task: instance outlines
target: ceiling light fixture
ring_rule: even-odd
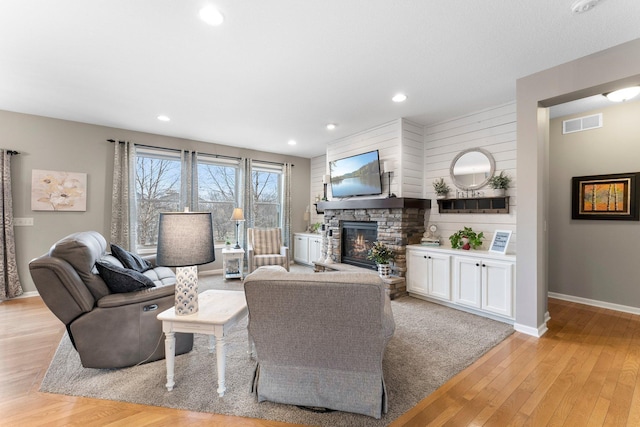
[[[404,102],[407,98],[408,97],[404,94],[400,93],[398,94],[396,94],[392,99],[392,101],[397,103]]]
[[[599,2],[601,0],[577,0],[572,4],[571,8],[572,12],[577,14],[579,13],[583,13],[590,10],[596,6]]]
[[[615,102],[621,102],[629,100],[637,96],[640,92],[640,86],[632,86],[634,87],[629,87],[621,89],[608,93],[604,94],[610,101]]]
[[[287,144],[292,146],[297,144],[298,143],[294,140],[290,140],[287,142],[289,143]]]
[[[211,5],[207,5],[200,10],[199,15],[202,20],[209,25],[214,26],[218,26],[222,24],[224,20],[224,17],[220,11]]]
[[[337,125],[333,123],[330,123],[326,125],[326,129],[329,130],[334,130],[337,126]]]
[[[164,115],[158,115],[157,118],[157,120],[165,122],[169,122],[170,120],[170,118],[168,116]]]

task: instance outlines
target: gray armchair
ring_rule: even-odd
[[[382,365],[385,349],[395,330],[391,304],[383,283],[376,273],[344,272],[312,273],[289,273],[279,266],[259,268],[245,279],[244,286],[249,315],[248,331],[254,345],[257,364],[253,386],[259,400],[352,412],[379,418],[387,409],[387,398]]]
[[[67,331],[80,357],[83,366],[89,368],[119,368],[164,358],[162,324],[156,317],[160,312],[173,306],[175,275],[168,267],[154,267],[142,273],[154,283],[155,287],[124,293],[112,293],[97,271],[95,263],[101,260],[122,268],[123,264],[113,256],[106,253],[107,243],[104,237],[97,231],[73,233],[55,243],[47,253],[31,261],[29,267],[32,278],[40,295],[47,306],[67,327]],[[191,351],[193,343],[193,334],[176,334],[176,355]]]

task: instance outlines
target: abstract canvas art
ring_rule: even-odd
[[[639,173],[627,173],[623,174],[600,175],[577,177],[572,178],[572,219],[613,220],[638,220],[638,195],[636,184]]]
[[[86,211],[87,197],[86,191],[87,185],[87,173],[80,173],[59,171],[37,170],[32,170],[31,209],[35,211]]]

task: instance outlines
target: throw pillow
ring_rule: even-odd
[[[104,261],[96,261],[96,266],[100,275],[112,293],[125,293],[155,287],[154,282],[149,278],[143,274],[137,271],[120,267]]]
[[[122,263],[125,268],[132,269],[141,273],[151,268],[153,266],[149,262],[138,255],[127,251],[124,249],[114,244],[111,244],[111,253]]]

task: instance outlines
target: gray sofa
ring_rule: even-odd
[[[253,386],[258,400],[358,413],[378,418],[388,409],[382,365],[385,348],[395,329],[390,302],[381,279],[374,273],[337,272],[317,273],[290,273],[281,267],[262,267],[246,277],[244,285],[249,313],[249,334],[255,346],[255,355],[257,363]]]
[[[73,233],[55,243],[47,253],[31,261],[29,265],[31,275],[41,297],[50,310],[66,325],[70,338],[79,354],[83,366],[90,368],[119,368],[164,358],[162,324],[155,316],[174,305],[174,295],[175,275],[170,268],[154,266],[141,274],[152,280],[155,287],[124,293],[113,293],[96,270],[96,261],[105,261],[122,269],[124,265],[107,251],[107,242],[100,233],[93,231]],[[176,334],[176,355],[192,350],[193,334]]]

